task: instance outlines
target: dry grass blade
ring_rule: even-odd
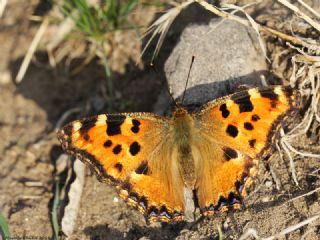
[[[287,134],[291,139],[302,135],[306,134],[310,127],[312,123],[313,119],[313,113],[312,113],[310,108],[309,108],[306,113],[302,121],[288,133]]]
[[[292,176],[293,179],[296,185],[299,186],[295,169],[295,165],[293,159],[293,158],[289,149],[286,144],[287,142],[284,140],[283,135],[284,137],[284,132],[282,128],[281,127],[280,134],[281,134],[280,145],[285,152],[289,159],[290,168]]]
[[[274,35],[284,40],[294,44],[309,48],[314,48],[318,49],[320,48],[295,37],[286,34],[270,28],[262,26],[253,20],[254,19],[243,10],[244,9],[234,5],[224,5],[241,11],[247,16],[248,20],[237,16],[231,13],[226,12],[203,0],[189,0],[170,9],[163,15],[158,19],[149,27],[144,35],[144,37],[149,34],[153,33],[142,51],[141,56],[143,55],[153,39],[160,33],[160,36],[155,49],[154,56],[158,54],[164,39],[169,28],[174,20],[182,10],[191,4],[191,3],[196,2],[204,8],[218,16],[238,22],[248,27],[252,26],[257,33],[259,37],[259,42],[265,56],[266,54],[264,44],[260,36],[260,32],[263,32]],[[317,29],[320,29],[320,25],[312,20],[311,18],[303,13],[299,15]],[[294,11],[298,13],[302,13],[299,9],[292,5],[289,5],[294,7]],[[277,0],[285,5],[286,5],[287,1],[283,0]]]
[[[274,29],[267,27],[259,25],[261,24],[256,23],[256,25],[259,30],[259,31],[274,35],[277,37],[294,44],[309,48],[314,47],[310,44],[305,42],[300,39],[297,38],[278,31]],[[251,26],[251,23],[247,20],[242,18],[223,11],[217,8],[203,0],[193,0],[202,6],[209,11],[210,11],[218,16],[228,19],[233,20],[242,24],[249,27]],[[319,48],[317,45],[316,47],[317,51]]]
[[[210,11],[218,16],[232,20],[236,21],[246,26],[250,26],[250,23],[246,20],[240,17],[238,17],[236,16],[223,11],[222,11],[214,6],[210,4],[203,0],[193,0],[196,2],[209,11]]]
[[[7,4],[7,0],[1,0],[0,3],[0,16],[1,18],[3,14],[6,6]]]
[[[231,4],[224,4],[224,6],[229,7],[227,8],[234,9],[240,11],[245,14],[245,15],[250,23],[252,27],[257,34],[258,35],[258,39],[260,46],[261,49],[266,59],[270,62],[270,60],[267,56],[266,49],[264,42],[261,37],[259,29],[259,24],[257,24],[254,20],[244,9],[244,8]]]
[[[253,237],[256,239],[265,240],[272,240],[282,238],[286,236],[288,234],[302,227],[311,223],[320,218],[320,214],[318,214],[294,225],[290,226],[279,233],[275,235],[265,238],[261,238],[258,234],[256,230],[251,228],[246,231],[239,239],[240,240],[252,239],[250,238]]]
[[[320,154],[316,154],[308,152],[303,152],[299,151],[293,147],[290,143],[290,140],[305,133],[309,128],[313,117],[307,114],[308,117],[304,120],[308,120],[307,127],[302,131],[297,134],[292,134],[293,131],[289,132],[293,135],[286,135],[283,130],[282,128],[280,131],[280,137],[281,135],[280,143],[281,147],[285,152],[289,159],[290,167],[292,175],[292,177],[297,186],[299,186],[297,178],[295,169],[295,165],[291,154],[292,152],[296,154],[301,156],[306,157],[320,158]],[[278,148],[279,153],[281,154],[280,148]],[[301,126],[300,123],[299,126]]]
[[[51,40],[47,45],[48,52],[49,51],[53,51],[65,38],[70,32],[74,29],[75,25],[74,21],[69,17],[68,17],[62,21],[59,25],[58,30],[55,34],[55,37],[51,39]]]
[[[49,23],[49,19],[45,17],[37,32],[24,58],[17,75],[16,78],[16,83],[20,83],[22,80],[24,76],[32,58],[34,54],[41,39],[47,28]]]
[[[158,53],[161,47],[165,37],[171,25],[180,12],[192,3],[195,1],[193,0],[189,0],[185,2],[170,9],[152,24],[147,30],[143,36],[144,37],[152,32],[152,34],[150,38],[146,44],[141,54],[141,56],[143,55],[153,39],[159,34],[160,34],[159,40],[158,41],[153,55],[156,56]]]
[[[320,154],[315,154],[306,152],[302,152],[297,150],[290,144],[288,140],[284,137],[285,138],[282,138],[283,143],[285,144],[288,149],[296,154],[300,155],[304,157],[309,157],[320,158]]]
[[[320,14],[317,12],[311,7],[303,1],[302,0],[298,0],[299,3],[309,11],[315,15],[316,17],[320,18]]]
[[[300,17],[303,19],[313,27],[319,31],[320,31],[320,24],[317,22],[316,22],[307,15],[303,13],[300,9],[289,2],[285,0],[276,0],[287,7],[294,12]]]
[[[277,176],[272,166],[269,166],[271,176],[275,183],[277,191],[278,189],[279,191],[281,187],[281,183],[280,180]]]
[[[301,195],[291,199],[286,202],[287,203],[292,202],[300,198],[311,195],[316,192],[319,192],[320,191],[320,187],[318,188],[317,188],[313,190]]]
[[[310,98],[311,102],[309,109],[307,111],[306,116],[303,120],[302,123],[308,122],[304,132],[305,132],[309,129],[314,118],[317,122],[320,122],[319,110],[318,110],[320,102],[320,59],[315,56],[311,56],[304,52],[300,49],[294,48],[302,54],[300,55],[296,55],[293,61],[294,71],[291,77],[296,83],[300,79],[303,81],[299,85],[299,89],[304,89],[307,87],[309,91],[305,91],[304,94],[306,97]],[[297,63],[304,64],[296,70]],[[293,46],[288,45],[291,47]]]

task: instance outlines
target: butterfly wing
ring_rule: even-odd
[[[116,185],[121,197],[126,200],[128,204],[137,207],[151,221],[179,221],[183,219],[183,213],[184,207],[183,198],[181,194],[182,189],[177,168],[171,164],[172,145],[168,143],[168,139],[170,139],[169,120],[165,118],[146,113],[127,113],[129,114],[100,115],[82,120],[73,122],[67,125],[58,133],[58,137],[61,142],[64,149],[69,153],[76,156],[89,165],[96,173],[100,181],[106,181]]]
[[[273,88],[257,89],[252,89],[234,94],[208,103],[195,117],[199,123],[200,135],[199,147],[195,142],[200,161],[199,168],[200,176],[197,182],[197,195],[200,207],[204,215],[210,215],[217,211],[226,211],[230,205],[234,208],[240,208],[241,195],[245,195],[245,188],[249,185],[251,181],[250,177],[255,175],[255,168],[259,159],[269,148],[274,140],[281,123],[285,117],[297,107],[298,94],[289,88],[278,86]]]

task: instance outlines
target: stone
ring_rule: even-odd
[[[262,51],[256,34],[253,29],[233,21],[217,18],[210,21],[209,24],[192,24],[186,27],[181,34],[180,39],[165,63],[164,68],[170,90],[174,98],[181,98],[184,91],[192,57],[195,57],[192,67],[183,105],[196,104],[202,104],[208,101],[234,92],[243,86],[251,87],[265,85],[264,78],[261,76],[267,73],[267,67],[266,60]]]

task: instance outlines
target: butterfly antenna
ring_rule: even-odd
[[[196,56],[192,56],[191,63],[190,65],[188,74],[184,90],[181,102],[182,105],[183,103],[183,102],[187,88],[190,75],[193,64],[195,57]]]
[[[172,100],[172,101],[175,105],[176,107],[177,105],[177,104],[173,96],[170,91],[168,84],[168,81],[167,83],[166,78],[165,80],[162,74],[161,75],[157,68],[152,62],[150,65],[154,70],[161,80],[162,78],[163,80],[166,84],[165,83],[165,88],[167,91],[169,95]]]

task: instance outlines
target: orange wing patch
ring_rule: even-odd
[[[234,208],[240,208],[240,202],[242,197],[246,195],[245,189],[251,184],[251,179],[256,173],[256,169],[259,158],[269,150],[285,117],[287,116],[297,108],[298,100],[298,92],[292,92],[290,88],[278,87],[273,88],[257,89],[252,89],[234,94],[207,104],[199,114],[200,121],[204,130],[200,132],[208,141],[220,148],[209,151],[203,151],[203,147],[199,147],[199,151],[202,155],[202,159],[206,158],[210,159],[204,165],[201,176],[207,176],[204,178],[200,178],[198,182],[198,195],[200,207],[205,215],[210,215],[219,210],[227,210],[230,206]],[[211,159],[213,155],[216,159]]]
[[[168,119],[157,117],[151,114],[143,113],[138,114],[101,115],[70,123],[59,132],[58,136],[65,150],[71,154],[75,155],[90,166],[96,173],[100,181],[107,181],[116,185],[121,197],[129,203],[127,204],[137,207],[150,221],[181,221],[183,218],[184,205],[181,194],[179,194],[179,185],[174,184],[176,172],[169,173],[162,171],[170,169],[170,157],[162,159],[164,148],[156,148],[163,145],[163,141],[167,139],[166,135],[168,131]],[[159,167],[160,162],[164,167]]]

